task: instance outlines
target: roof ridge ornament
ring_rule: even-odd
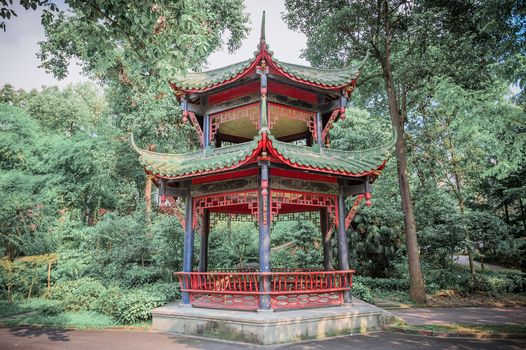
[[[260,42],[264,42],[266,41],[265,28],[265,12],[264,10],[262,14],[261,27],[260,38]]]

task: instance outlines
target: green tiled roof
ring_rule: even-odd
[[[330,87],[344,86],[358,77],[360,65],[345,67],[341,69],[321,69],[293,64],[282,62],[275,60],[276,65],[284,71],[298,79]]]
[[[172,78],[170,82],[175,84],[179,88],[184,90],[189,89],[198,89],[205,88],[224,82],[244,72],[253,63],[255,56],[254,58],[217,69],[205,72],[189,73],[182,75],[178,75]]]
[[[347,151],[330,149],[324,148],[321,152],[310,147],[300,146],[276,140],[273,136],[269,135],[273,148],[285,159],[290,162],[295,166],[313,168],[333,172],[341,172],[355,174],[355,175],[376,170],[383,165],[388,158],[391,150],[393,148],[396,137],[386,145],[366,150],[358,151]]]
[[[205,172],[216,172],[226,168],[239,166],[249,159],[256,151],[262,138],[262,132],[251,141],[235,145],[180,154],[157,153],[140,149],[135,144],[132,136],[131,140],[133,146],[140,156],[139,160],[146,170],[153,174],[165,177],[183,177],[201,174]],[[389,144],[368,150],[358,151],[346,151],[327,149],[320,151],[310,147],[295,145],[279,141],[267,132],[270,143],[269,147],[275,150],[281,158],[291,163],[293,167],[306,168],[312,168],[314,171],[344,173],[349,176],[359,175],[379,169],[387,159],[394,144],[395,136]]]
[[[358,77],[359,70],[367,60],[368,54],[360,64],[338,69],[322,69],[298,65],[279,61],[273,57],[273,53],[269,50],[267,44],[267,51],[271,59],[280,70],[298,79],[328,87],[339,87],[349,84]],[[177,75],[169,81],[174,84],[181,90],[197,89],[205,89],[224,82],[233,78],[241,74],[252,65],[259,55],[261,45],[259,45],[252,58],[244,61],[221,68],[204,72],[191,72],[184,74]]]
[[[188,153],[178,154],[161,153],[148,151],[138,148],[134,142],[133,135],[131,135],[131,141],[134,148],[140,155],[139,160],[146,170],[153,174],[168,177],[181,177],[193,174],[222,169],[237,165],[248,159],[258,147],[261,135],[256,136],[253,141],[245,143],[213,149],[213,148]]]

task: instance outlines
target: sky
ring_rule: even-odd
[[[17,88],[30,89],[56,85],[63,87],[69,84],[87,81],[86,77],[82,76],[80,67],[74,63],[69,66],[70,73],[67,78],[59,81],[39,67],[40,62],[36,55],[38,51],[38,41],[45,40],[44,31],[40,21],[40,10],[34,11],[27,11],[19,7],[15,7],[18,16],[7,21],[7,32],[0,32],[0,82],[0,86],[8,83]],[[283,0],[245,0],[246,8],[250,15],[250,21],[249,26],[252,30],[244,41],[242,47],[232,54],[228,54],[227,49],[215,52],[208,59],[207,69],[214,69],[251,58],[258,45],[262,11],[266,10],[266,41],[279,60],[287,62],[308,65],[304,59],[300,58],[301,52],[306,46],[306,37],[302,34],[289,30],[280,16],[285,9]]]

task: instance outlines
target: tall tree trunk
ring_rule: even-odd
[[[425,286],[420,264],[420,259],[419,250],[416,233],[416,225],[411,198],[408,176],[406,152],[404,142],[404,120],[398,108],[398,104],[394,90],[392,72],[388,55],[385,60],[384,75],[388,97],[389,109],[393,127],[397,130],[397,138],[395,147],[398,165],[398,173],[400,192],[404,215],[406,245],[410,278],[410,293],[411,299],[418,303],[426,303]]]
[[[404,217],[406,244],[410,282],[410,295],[411,299],[418,303],[426,303],[426,296],[423,275],[421,270],[419,250],[416,233],[416,225],[411,198],[408,175],[407,159],[404,141],[404,117],[400,111],[394,87],[394,81],[390,59],[390,51],[391,39],[389,17],[389,5],[384,1],[383,12],[383,16],[385,33],[384,46],[385,52],[384,57],[378,57],[383,70],[383,74],[387,92],[389,109],[392,124],[397,132],[397,138],[395,146],[398,166],[398,174],[401,199],[404,213]]]
[[[519,202],[520,206],[522,220],[525,231],[526,229],[526,218],[524,210],[523,201],[522,203],[522,198],[519,198]]]

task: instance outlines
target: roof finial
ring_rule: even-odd
[[[261,30],[260,41],[264,41],[266,40],[265,35],[265,11],[263,11],[262,18],[261,26]]]

